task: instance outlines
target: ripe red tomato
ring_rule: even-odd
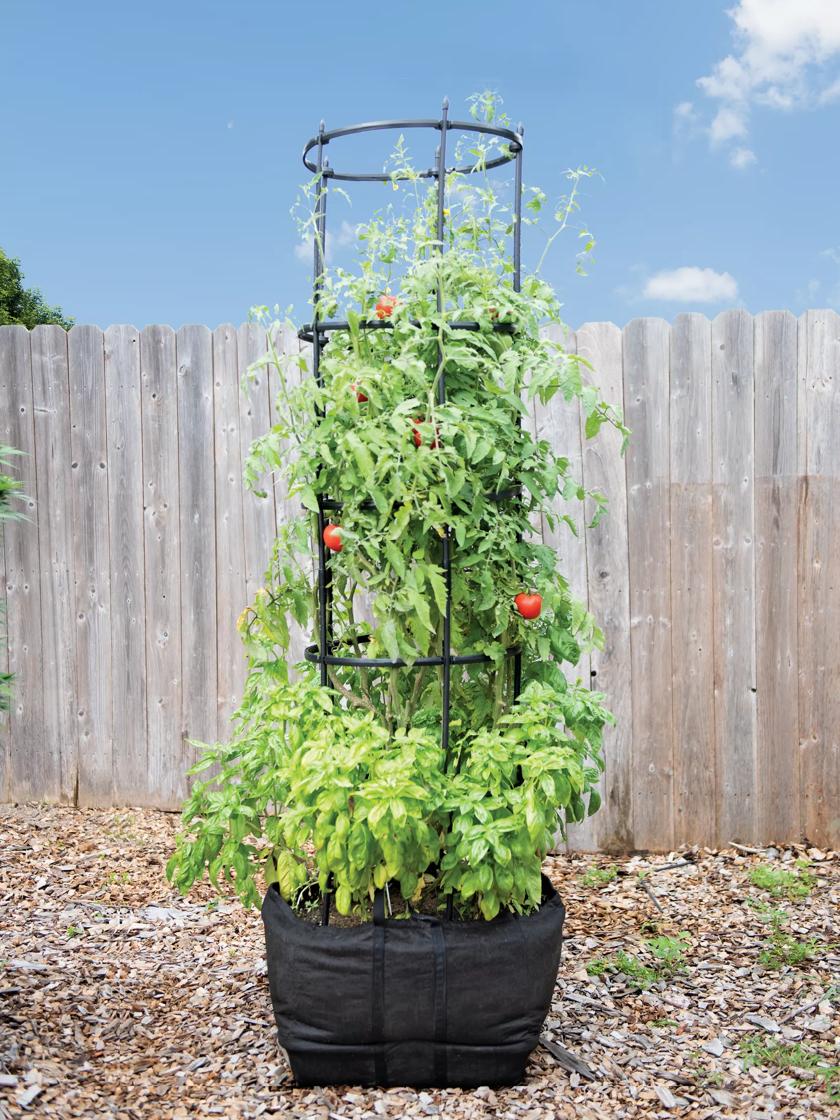
[[[542,598],[540,594],[535,592],[529,593],[520,593],[515,597],[514,602],[516,608],[523,618],[530,620],[536,619],[540,615],[542,606]]]
[[[368,402],[368,398],[366,394],[362,391],[358,389],[357,385],[355,383],[351,384],[351,388],[356,394],[356,398],[359,403],[364,403]]]
[[[387,294],[383,294],[376,303],[375,308],[376,317],[380,320],[389,319],[398,302],[397,297]]]
[[[419,426],[424,422],[423,418],[417,418],[412,421],[413,439],[415,446],[419,448],[423,443],[423,437]],[[436,434],[431,443],[431,448],[434,449],[438,447],[437,430],[436,428]]]
[[[340,552],[343,547],[341,535],[341,527],[330,522],[325,528],[323,532],[323,540],[328,549],[335,552]]]

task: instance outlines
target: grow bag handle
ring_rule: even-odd
[[[387,1066],[384,1042],[385,1008],[385,945],[386,939],[385,894],[383,889],[376,889],[373,902],[372,995],[372,1028],[375,1041],[375,1075],[377,1083],[382,1084],[387,1081]],[[446,1085],[448,1078],[446,1042],[447,1030],[447,987],[446,944],[441,921],[437,916],[414,913],[411,920],[426,923],[430,928],[433,955],[434,1011],[434,1076],[436,1085]]]

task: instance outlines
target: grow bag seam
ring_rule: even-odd
[[[384,924],[377,922],[373,929],[372,977],[372,1035],[374,1042],[375,1075],[378,1083],[383,1084],[387,1081],[387,1060],[384,1042],[385,976],[385,939],[386,933]]]
[[[447,985],[446,962],[446,946],[444,934],[439,922],[435,921],[431,925],[432,944],[434,956],[435,982],[434,1012],[435,1028],[435,1039],[434,1058],[435,1076],[440,1084],[446,1084],[448,1071],[447,1050],[446,1046],[447,1036]]]

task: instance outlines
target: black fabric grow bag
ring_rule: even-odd
[[[279,1041],[288,1053],[295,1079],[301,1085],[343,1084],[430,1087],[516,1084],[521,1080],[550,1005],[560,958],[565,907],[545,876],[541,908],[528,916],[501,915],[491,922],[446,920],[422,916],[346,928],[318,926],[300,921],[273,886],[265,896],[262,911],[265,928],[268,976]]]

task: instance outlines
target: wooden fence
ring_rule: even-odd
[[[607,736],[604,808],[572,837],[579,847],[668,849],[679,843],[780,842],[807,836],[814,844],[840,844],[840,316],[830,311],[750,314],[733,310],[710,321],[700,315],[634,320],[622,330],[610,323],[587,324],[567,340],[592,362],[607,397],[622,404],[634,437],[623,459],[613,432],[582,440],[578,413],[558,400],[534,415],[536,430],[569,455],[587,487],[600,487],[611,500],[609,518],[579,538],[543,529],[605,633],[605,649],[585,659],[577,672],[608,696],[618,724]],[[224,736],[245,672],[234,620],[260,584],[277,525],[295,506],[278,490],[262,500],[242,488],[241,469],[247,447],[271,422],[274,388],[263,378],[243,395],[239,373],[265,349],[260,328],[227,326],[149,327],[0,328],[0,441],[17,447],[32,520],[9,526],[1,554],[9,639],[0,645],[0,666],[17,674],[12,711],[0,724],[0,794],[5,800],[48,799],[88,805],[131,804],[175,808],[185,793],[184,771],[195,755],[188,741]]]

